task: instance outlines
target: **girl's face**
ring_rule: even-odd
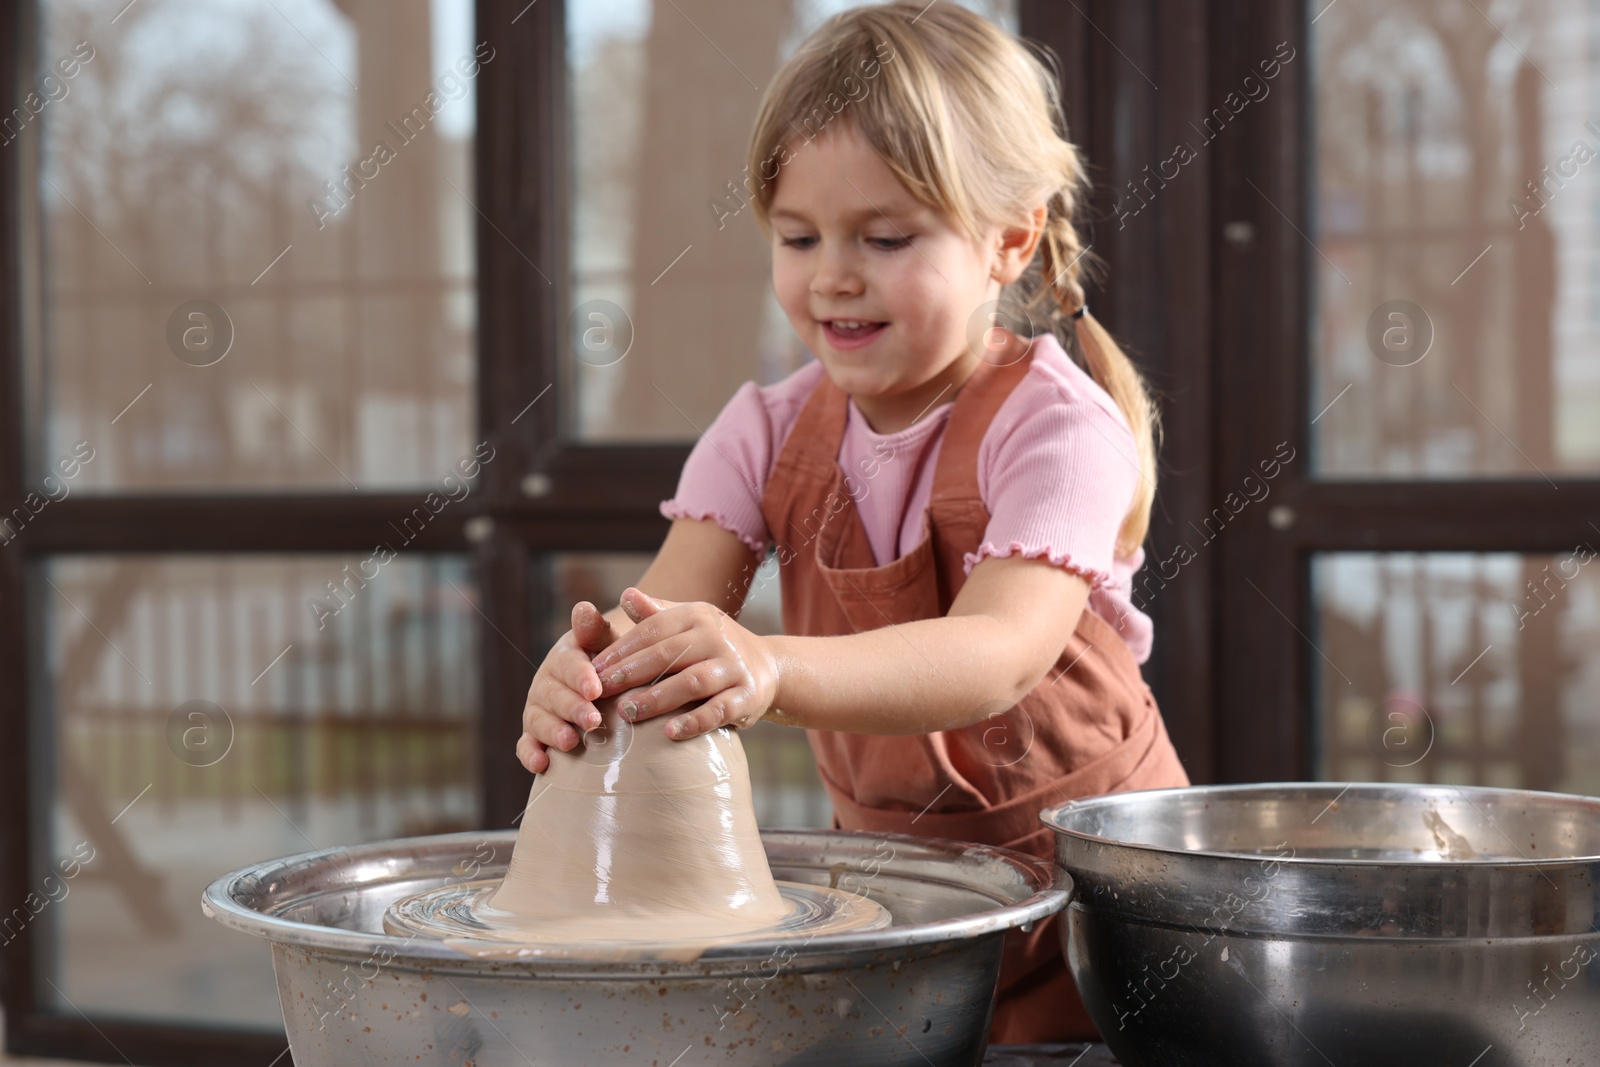
[[[968,337],[969,321],[984,303],[998,299],[1001,286],[1017,279],[1033,256],[1046,210],[1040,206],[1024,227],[992,227],[976,241],[953,220],[918,203],[849,123],[841,122],[796,151],[781,171],[770,209],[775,293],[795,331],[840,388],[852,397],[875,431],[889,433],[909,425],[933,403],[948,401],[980,361]]]

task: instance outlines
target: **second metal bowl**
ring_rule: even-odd
[[[1105,1041],[1127,1067],[1184,1067],[1417,1064],[1451,1067],[1524,1067],[1595,1062],[1600,1021],[1600,800],[1527,791],[1439,786],[1282,784],[1178,789],[1120,794],[1073,802],[1042,813],[1057,833],[1057,859],[1075,884],[1062,928],[1069,965]]]

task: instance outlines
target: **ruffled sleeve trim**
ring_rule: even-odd
[[[985,558],[1005,558],[1016,556],[1026,559],[1042,558],[1054,565],[1070,571],[1088,582],[1092,591],[1114,583],[1113,576],[1105,571],[1079,564],[1074,561],[1070,552],[1057,552],[1046,546],[1031,546],[1015,540],[1002,548],[985,539],[975,553],[966,553],[963,558],[966,572],[969,576],[973,568]]]
[[[712,509],[692,509],[677,503],[675,499],[661,501],[659,509],[663,517],[673,520],[683,518],[694,520],[715,522],[721,528],[734,535],[752,551],[758,555],[764,555],[768,546],[765,540],[751,537],[748,533],[740,529],[735,521],[727,516]]]

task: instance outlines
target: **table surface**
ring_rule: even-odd
[[[1063,1044],[1059,1045],[1007,1045],[989,1047],[983,1062],[984,1067],[1115,1067],[1119,1063],[1104,1045]]]

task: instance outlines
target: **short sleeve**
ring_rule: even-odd
[[[757,554],[764,554],[770,540],[760,506],[776,446],[773,425],[758,385],[747,381],[731,398],[692,449],[681,474],[675,496],[660,503],[660,514],[670,519],[686,518],[712,521],[736,536]]]
[[[1137,447],[1131,431],[1110,400],[1085,379],[1092,392],[1043,376],[1027,379],[1002,408],[979,450],[979,488],[991,517],[978,550],[963,557],[968,571],[984,558],[1019,555],[1025,558],[1044,558],[1085,578],[1094,590],[1113,583],[1117,537],[1141,477]]]

